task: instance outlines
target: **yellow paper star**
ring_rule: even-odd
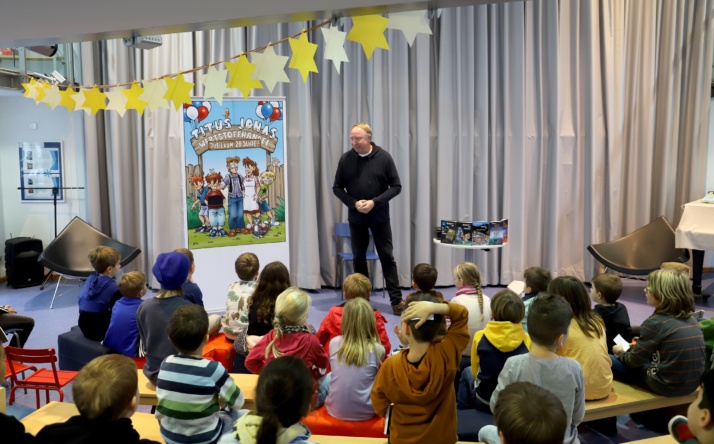
[[[106,95],[109,100],[106,110],[111,110],[116,111],[122,118],[126,111],[127,98],[121,90],[116,90],[107,92]]]
[[[347,40],[354,41],[361,44],[368,60],[370,59],[376,47],[388,50],[390,49],[389,45],[384,34],[389,20],[379,15],[367,15],[361,16],[353,17],[354,26],[347,36]]]
[[[289,68],[296,69],[300,71],[304,82],[306,83],[310,71],[317,73],[318,71],[314,58],[318,45],[309,42],[306,32],[303,32],[299,39],[290,38],[289,41],[291,49],[293,53],[289,63]]]
[[[96,84],[92,89],[84,93],[85,100],[84,107],[90,109],[94,116],[100,109],[106,109],[106,94],[100,92]]]
[[[75,107],[75,101],[71,96],[76,93],[73,89],[68,87],[63,91],[59,91],[61,98],[59,105],[67,108],[68,112],[72,112]]]
[[[127,97],[126,109],[134,109],[138,112],[140,116],[143,115],[144,109],[149,104],[145,101],[138,99],[143,94],[144,90],[137,82],[133,82],[131,88],[128,90],[123,90],[122,93]]]
[[[36,86],[36,95],[34,98],[36,104],[38,104],[42,102],[45,96],[45,89],[48,85],[46,83],[42,82],[38,82]]]
[[[60,104],[62,99],[59,89],[57,85],[52,85],[45,88],[45,95],[42,101],[53,110]]]
[[[86,100],[85,95],[84,89],[80,88],[78,93],[70,95],[75,102],[75,110],[80,111],[78,110],[82,110],[85,111],[89,116],[90,112],[90,109],[84,106]]]
[[[38,87],[37,81],[33,78],[32,79],[31,77],[30,82],[21,84],[25,90],[24,97],[35,99],[37,96],[37,85]]]
[[[192,88],[193,90],[194,83],[185,81],[183,74],[180,74],[173,78],[165,78],[167,87],[167,91],[163,98],[172,101],[176,111],[185,103],[191,103],[191,99],[190,95]]]
[[[249,97],[250,93],[253,88],[262,88],[262,83],[258,80],[252,78],[252,74],[255,69],[255,65],[249,62],[244,53],[239,58],[237,62],[224,62],[230,75],[227,86],[230,88],[238,88],[245,98]]]
[[[147,103],[147,105],[151,110],[153,112],[160,108],[168,108],[168,103],[163,97],[167,90],[166,82],[162,79],[158,79],[156,80],[144,82],[144,92],[139,98]]]
[[[271,41],[263,53],[252,53],[252,59],[256,66],[256,69],[253,74],[253,78],[263,81],[266,88],[272,93],[277,82],[291,82],[285,72],[285,66],[288,60],[288,56],[282,56],[276,54]]]

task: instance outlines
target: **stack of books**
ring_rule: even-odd
[[[444,220],[441,221],[441,230],[439,238],[442,243],[460,245],[471,245],[475,246],[492,245],[500,245],[508,243],[508,218],[496,221],[479,221],[467,222]]]

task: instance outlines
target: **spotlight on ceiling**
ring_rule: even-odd
[[[47,57],[53,57],[56,53],[58,49],[58,45],[57,44],[50,46],[31,46],[26,48],[34,52]]]

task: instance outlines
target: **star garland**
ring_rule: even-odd
[[[68,112],[83,110],[89,115],[95,115],[99,110],[116,111],[123,117],[127,110],[135,110],[141,116],[147,106],[152,112],[162,108],[169,108],[169,102],[176,111],[192,101],[190,94],[195,85],[184,78],[184,74],[192,74],[202,71],[207,72],[198,77],[203,86],[204,97],[213,98],[221,104],[224,95],[234,88],[239,89],[243,97],[249,97],[252,90],[262,88],[272,92],[278,82],[290,82],[285,70],[286,66],[299,71],[304,82],[307,82],[310,73],[319,73],[314,59],[318,45],[309,41],[308,36],[311,31],[321,30],[325,45],[324,58],[332,61],[339,75],[342,63],[350,62],[344,48],[345,39],[361,44],[368,61],[376,48],[390,49],[384,33],[387,28],[401,30],[411,46],[417,33],[432,34],[424,10],[410,13],[389,14],[389,19],[378,15],[357,16],[352,18],[353,27],[349,34],[339,30],[335,24],[338,20],[327,20],[301,32],[265,46],[247,51],[227,59],[173,74],[167,74],[156,78],[109,85],[98,85],[71,87],[60,90],[58,85],[26,75],[29,81],[22,84],[24,96],[51,108],[64,107]],[[292,57],[276,54],[274,48],[286,42],[290,45]],[[220,71],[215,67],[222,64],[227,68]],[[250,53],[252,64],[247,58]]]

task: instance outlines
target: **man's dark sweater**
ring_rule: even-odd
[[[631,341],[631,326],[629,316],[626,308],[622,303],[615,302],[613,305],[607,306],[596,304],[593,310],[603,318],[605,324],[608,353],[613,354],[612,350],[614,343],[614,339],[619,333],[627,342]]]
[[[343,154],[339,162],[332,191],[348,208],[348,222],[359,224],[377,224],[389,221],[389,200],[401,193],[401,185],[396,167],[390,154],[372,142],[372,151],[366,157],[361,157],[353,148]],[[372,211],[366,214],[358,212],[354,206],[358,200],[372,200],[375,205]]]

